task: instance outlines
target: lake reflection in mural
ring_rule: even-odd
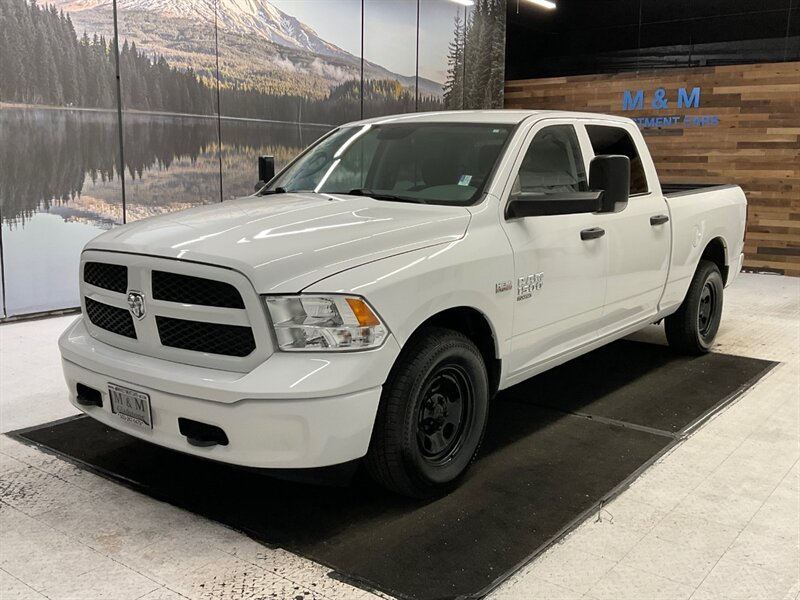
[[[122,220],[121,186],[115,166],[118,160],[118,146],[115,142],[116,115],[109,111],[81,111],[54,109],[27,109],[0,107],[0,213],[2,232],[6,313],[10,315],[70,307],[78,305],[77,284],[77,267],[81,248],[88,240]]]
[[[0,205],[5,273],[6,311],[8,315],[63,308],[78,305],[77,270],[80,250],[90,238],[122,222],[121,184],[118,171],[119,150],[116,112],[104,111],[0,107]],[[125,180],[127,189],[126,220],[130,221],[220,200],[220,157],[217,152],[217,130],[215,118],[166,116],[127,112],[125,120]],[[324,128],[225,119],[221,149],[226,198],[250,194],[257,178],[256,157],[261,154],[273,154],[279,167],[328,129]]]

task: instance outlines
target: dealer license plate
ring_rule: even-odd
[[[147,428],[152,429],[152,422],[149,395],[135,390],[109,383],[108,386],[111,402],[112,411],[116,414],[123,420],[129,423]]]

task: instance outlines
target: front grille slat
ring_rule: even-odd
[[[89,284],[101,288],[120,293],[126,293],[128,284],[128,270],[126,266],[116,264],[93,262],[87,262],[84,266],[84,281]]]
[[[208,323],[160,316],[155,316],[161,345],[200,352],[222,355],[241,357],[247,356],[255,350],[256,344],[251,328],[237,325]]]
[[[172,302],[216,307],[244,309],[245,305],[239,292],[233,285],[221,281],[154,270],[152,274],[153,299]]]
[[[91,323],[98,327],[121,336],[136,339],[137,336],[132,316],[127,310],[116,307],[96,301],[86,296],[85,301],[87,315]]]

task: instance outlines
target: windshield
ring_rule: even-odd
[[[379,200],[461,205],[472,204],[479,197],[512,129],[510,125],[426,122],[421,123],[372,124],[339,128],[313,145],[271,183],[262,193],[275,193],[307,191],[336,194],[353,194],[371,196]]]

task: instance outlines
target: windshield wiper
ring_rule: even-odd
[[[349,191],[346,195],[366,196],[378,200],[382,200],[403,202],[427,204],[427,201],[421,198],[375,193],[370,190],[361,188],[357,188]]]
[[[287,193],[286,189],[282,187],[276,187],[276,188],[269,190],[265,190],[260,193],[260,195],[267,195],[280,194]]]

